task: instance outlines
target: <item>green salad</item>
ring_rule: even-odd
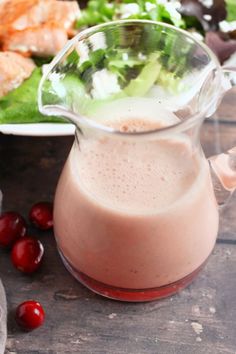
[[[159,0],[151,0],[147,1],[139,0],[135,2],[131,0],[114,1],[100,0],[89,0],[85,9],[81,10],[81,15],[75,25],[77,30],[82,30],[90,26],[110,21],[122,19],[146,19],[165,22],[180,28],[196,32],[207,42],[207,37],[213,33],[221,36],[221,22],[226,20],[228,24],[233,24],[236,19],[236,0],[218,1],[214,1],[211,7],[204,5],[204,1],[190,0],[175,1]],[[85,73],[99,68],[99,65],[104,66],[111,72],[116,74],[122,83],[122,73],[127,75],[127,71],[138,72],[138,73],[126,88],[125,94],[129,95],[131,91],[141,95],[145,93],[152,85],[157,80],[162,81],[167,80],[169,85],[172,79],[174,85],[178,76],[181,76],[182,69],[185,65],[186,57],[181,51],[178,63],[174,63],[169,53],[171,50],[173,43],[169,42],[164,44],[163,51],[163,55],[169,56],[169,60],[164,62],[168,69],[166,73],[160,69],[158,62],[155,58],[150,57],[142,63],[133,59],[123,61],[122,50],[105,50],[99,49],[93,52],[75,75],[72,73],[67,85],[70,85],[71,91],[75,92],[76,88],[80,87],[79,93],[83,96],[83,90],[81,84],[85,78]],[[36,58],[35,62],[37,66],[29,78],[18,87],[4,96],[0,98],[0,123],[27,123],[50,122],[65,122],[63,118],[57,117],[44,116],[38,111],[37,96],[38,85],[42,76],[42,65],[50,61],[52,58]],[[227,34],[231,42],[236,41],[236,25],[234,29],[230,30]],[[72,52],[70,57],[66,58],[73,71],[73,61],[76,61],[76,52]],[[207,22],[205,15],[209,15]],[[172,65],[173,70],[169,70]],[[193,13],[191,12],[194,7]]]

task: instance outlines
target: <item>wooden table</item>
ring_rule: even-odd
[[[176,354],[211,354],[236,353],[236,216],[236,194],[221,213],[221,222],[218,240],[213,253],[206,267],[192,285],[179,294],[165,300],[148,303],[132,304],[108,300],[94,294],[75,281],[65,269],[57,252],[52,232],[40,232],[31,227],[30,233],[36,235],[43,243],[46,251],[44,264],[38,273],[31,276],[22,275],[12,266],[7,252],[0,250],[0,267],[1,277],[6,288],[9,312],[7,354],[63,354],[84,353],[135,354]],[[0,140],[0,185],[4,195],[4,210],[17,210],[27,217],[29,209],[33,203],[42,200],[52,200],[59,174],[73,141],[72,137],[37,138],[6,136],[1,135]],[[214,153],[220,147],[226,149],[236,144],[236,121],[227,120],[227,115],[225,121],[205,123],[202,132],[202,139],[207,155]],[[44,326],[31,333],[22,333],[15,324],[13,314],[14,306],[27,299],[37,299],[44,305],[47,317]],[[232,116],[232,102],[235,98],[226,100],[222,112]]]

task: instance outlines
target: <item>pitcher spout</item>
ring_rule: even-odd
[[[76,116],[72,109],[71,85],[67,77],[61,73],[57,73],[51,70],[52,65],[53,67],[53,61],[46,69],[40,82],[38,90],[38,103],[39,111],[43,114],[49,116],[57,116],[62,117],[75,125],[77,122]]]

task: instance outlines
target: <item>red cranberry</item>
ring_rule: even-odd
[[[53,227],[53,204],[48,202],[40,202],[35,204],[34,204],[31,209],[29,214],[29,218],[32,223],[33,224],[40,229],[45,230],[47,230]]]
[[[11,259],[14,266],[19,270],[25,273],[32,273],[38,269],[42,262],[42,258],[44,253],[44,249],[42,243],[38,240],[34,238],[30,237],[27,236],[17,241],[14,245],[11,252]]]
[[[42,305],[38,302],[31,300],[22,303],[18,306],[16,310],[15,317],[17,324],[22,328],[26,330],[33,330],[39,327],[43,324],[45,318],[45,314]]]
[[[12,246],[15,241],[19,238],[25,236],[27,228],[26,222],[24,218],[18,213],[11,211],[3,213],[0,217],[0,246],[7,247],[8,247]]]

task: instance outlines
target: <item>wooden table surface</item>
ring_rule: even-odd
[[[0,274],[6,289],[9,309],[7,354],[57,354],[89,353],[130,354],[170,354],[174,353],[185,354],[211,354],[236,353],[236,194],[221,213],[221,224],[216,246],[208,264],[191,286],[180,293],[167,299],[147,303],[133,304],[118,302],[106,299],[92,293],[77,282],[65,269],[57,253],[53,232],[40,232],[31,227],[30,233],[39,237],[45,247],[45,259],[42,267],[38,273],[31,276],[22,275],[12,266],[7,252],[0,250]],[[8,136],[0,135],[0,186],[4,195],[4,210],[17,210],[26,217],[32,204],[40,200],[52,200],[59,175],[73,141],[73,137],[40,138]],[[202,131],[202,141],[207,155],[212,154],[221,148],[226,149],[236,144],[236,120],[232,119],[234,109],[236,118],[236,110],[231,103],[235,100],[233,96],[226,100],[221,112],[226,118],[220,122],[212,121],[204,124]],[[32,333],[22,333],[14,322],[13,311],[17,304],[27,299],[38,299],[43,305],[46,312],[46,322],[42,327]]]

